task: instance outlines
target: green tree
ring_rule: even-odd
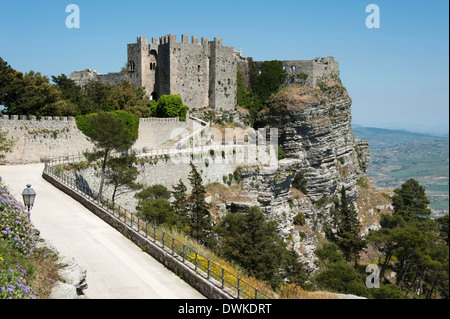
[[[155,199],[162,199],[167,200],[171,197],[171,192],[164,186],[160,184],[156,184],[145,188],[134,196],[140,200]]]
[[[83,98],[81,86],[77,85],[74,80],[69,78],[64,74],[62,74],[58,76],[52,76],[52,80],[61,93],[61,99],[69,101],[77,106],[77,109],[80,106]]]
[[[18,85],[18,83],[22,84],[23,74],[15,70],[5,61],[0,57],[0,105],[4,105],[6,107],[6,111],[10,114],[14,114],[13,111],[14,106],[17,105],[17,101],[20,97],[22,87]]]
[[[188,108],[187,106],[183,104],[181,97],[178,95],[162,95],[156,104],[156,108],[151,108],[154,112],[151,116],[160,117],[177,117],[181,119],[179,120],[185,121]]]
[[[136,87],[133,83],[126,81],[120,83],[113,87],[109,93],[108,100],[108,105],[110,105],[116,110],[123,110],[129,113],[134,114],[142,118],[149,117],[150,115],[150,100],[145,91],[144,87]]]
[[[272,61],[264,61],[260,66],[258,72],[253,72],[251,79],[252,85],[252,89],[253,93],[259,97],[264,103],[268,100],[271,95],[275,93],[279,90],[281,85],[284,81],[286,77],[287,73],[284,69],[281,61],[274,60]]]
[[[427,217],[432,213],[428,206],[430,203],[425,193],[425,189],[421,186],[420,186],[419,182],[413,179],[409,179],[409,180],[402,184],[400,188],[394,190],[395,194],[392,199],[395,213],[401,216],[406,220],[411,218],[422,217]]]
[[[361,226],[358,219],[358,216],[353,206],[348,203],[345,188],[341,187],[341,197],[339,209],[337,238],[336,242],[338,246],[342,251],[345,259],[348,261],[353,260],[356,266],[359,259],[359,252],[366,246],[365,241],[361,238],[360,233]]]
[[[7,107],[7,112],[10,114],[33,115],[40,116],[53,116],[52,112],[55,108],[55,103],[61,100],[61,93],[57,88],[57,87],[49,83],[49,79],[38,72],[31,71],[22,76],[16,76],[10,84],[9,84],[4,102]]]
[[[157,225],[164,224],[169,227],[174,226],[178,224],[178,217],[175,213],[173,208],[168,201],[172,193],[164,186],[159,184],[155,184],[145,188],[134,196],[139,199],[138,205],[136,207],[138,216],[149,222]]]
[[[112,101],[109,99],[112,86],[98,81],[90,81],[82,88],[82,96],[83,96],[80,107],[80,115],[84,115],[94,113],[96,113],[100,111],[109,112],[114,110],[114,106],[112,105]]]
[[[134,165],[136,158],[134,154],[125,154],[121,156],[109,159],[107,165],[105,173],[105,177],[106,183],[113,186],[112,201],[113,203],[116,197],[124,193],[129,190],[136,190],[141,188],[142,186],[134,182],[139,174],[139,171]],[[118,193],[122,188],[124,190]]]
[[[190,219],[189,221],[190,235],[201,243],[211,247],[213,243],[212,232],[212,220],[208,205],[205,200],[206,191],[201,177],[193,163],[191,161],[191,171],[188,177],[190,183],[192,187],[192,190],[188,200],[189,201]]]
[[[396,274],[396,285],[407,295],[413,294],[430,298],[438,293],[440,297],[448,298],[448,235],[445,231],[445,220],[437,222],[429,218],[423,218],[429,215],[428,202],[423,189],[416,180],[408,180],[401,188],[394,191],[394,214],[390,216],[383,216],[380,223],[382,228],[377,231],[369,233],[366,240],[380,253],[379,259],[381,266],[380,278],[383,278],[386,269],[391,268]]]
[[[100,159],[102,162],[101,167],[100,184],[98,193],[100,198],[102,198],[106,169],[109,158],[114,151],[121,153],[127,152],[137,138],[136,127],[131,124],[139,120],[137,116],[129,114],[129,117],[136,117],[134,121],[130,119],[131,127],[126,124],[122,118],[125,115],[117,116],[121,113],[114,113],[98,112],[100,113],[87,116],[77,117],[77,125],[80,129],[89,139],[95,146],[95,151],[85,153],[89,161],[94,161]]]
[[[174,198],[172,205],[174,211],[178,216],[180,222],[182,226],[186,231],[186,228],[189,224],[189,205],[187,192],[187,188],[184,184],[180,178],[178,185],[174,186],[173,189],[172,194]]]
[[[269,282],[273,287],[277,287],[281,284],[282,280],[279,269],[283,267],[283,260],[286,255],[285,244],[276,233],[277,225],[275,221],[267,221],[263,213],[256,207],[252,207],[245,212],[231,213],[227,214],[220,224],[215,229],[220,239],[220,253],[227,258],[234,261],[247,270],[252,275],[262,280]],[[297,273],[297,269],[292,268],[293,273]]]
[[[345,261],[343,255],[335,244],[326,244],[316,250],[316,255],[319,259],[321,266],[321,270],[312,277],[312,280],[319,288],[341,293],[352,294],[365,297],[370,297],[369,289],[365,287],[363,274],[359,274],[349,263]]]
[[[139,202],[136,208],[138,216],[148,222],[157,225],[165,224],[165,225],[170,227],[177,224],[177,216],[174,212],[172,207],[168,201],[162,198],[155,198],[157,199],[149,198],[151,199],[142,200]]]

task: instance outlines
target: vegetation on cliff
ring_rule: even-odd
[[[237,72],[237,104],[249,111],[251,125],[255,125],[257,115],[265,106],[270,96],[279,90],[286,77],[286,72],[283,68],[281,61],[274,60],[272,61],[266,61],[262,63],[258,70],[254,70],[251,74],[251,87],[248,91],[244,86],[242,77],[242,73],[239,69]]]

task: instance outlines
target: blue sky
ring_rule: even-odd
[[[310,59],[332,55],[340,64],[341,78],[353,100],[352,110],[353,122],[367,126],[448,132],[449,102],[449,5],[447,0],[415,1],[397,0],[316,0],[202,1],[155,1],[73,0],[3,1],[0,6],[0,56],[17,70],[24,72],[33,70],[49,76],[90,68],[103,73],[119,71],[126,61],[126,44],[135,42],[137,36],[158,37],[169,33],[176,34],[179,40],[183,34],[209,38],[222,37],[224,45],[242,49],[243,55],[259,60]],[[73,3],[80,7],[80,29],[66,29],[66,6]],[[366,6],[373,3],[380,7],[380,29],[366,28]]]

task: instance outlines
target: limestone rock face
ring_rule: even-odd
[[[246,191],[256,194],[254,204],[260,207],[267,217],[278,222],[278,232],[281,237],[290,242],[298,252],[310,272],[316,269],[314,253],[320,237],[324,235],[325,228],[333,224],[332,210],[335,202],[339,200],[341,187],[345,187],[349,203],[355,203],[359,193],[358,180],[364,176],[369,161],[368,142],[356,140],[351,127],[351,99],[339,79],[337,75],[329,75],[318,80],[315,88],[299,87],[287,87],[270,99],[269,107],[260,113],[257,123],[259,127],[278,128],[278,140],[280,148],[286,153],[286,159],[280,161],[277,168],[252,167],[239,169],[241,184]],[[298,172],[302,173],[306,182],[304,194],[292,188],[292,181]],[[305,221],[302,225],[294,224],[294,218],[299,215],[305,216]]]
[[[310,199],[315,202],[325,197],[337,196],[342,186],[346,188],[350,201],[355,201],[358,193],[357,182],[364,174],[368,163],[368,145],[366,141],[356,140],[351,127],[351,112],[350,108],[352,101],[336,74],[336,76],[323,77],[315,88],[297,87],[286,88],[281,92],[273,97],[268,108],[261,112],[259,122],[274,128],[278,128],[279,136],[279,145],[285,152],[288,158],[298,159],[301,163],[299,169],[303,174],[307,182],[306,187]]]

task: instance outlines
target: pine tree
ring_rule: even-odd
[[[180,178],[178,185],[174,186],[173,189],[172,194],[175,199],[172,204],[175,213],[178,215],[180,223],[185,230],[189,223],[189,209],[187,192],[187,188],[184,184]]]
[[[361,238],[359,233],[360,233],[361,226],[359,222],[357,214],[353,206],[348,204],[345,188],[342,186],[341,193],[341,201],[339,211],[339,217],[337,239],[337,243],[338,247],[342,250],[344,257],[347,261],[353,260],[356,266],[359,259],[359,252],[366,246],[364,239]]]
[[[430,215],[431,211],[428,206],[430,203],[425,193],[425,189],[419,185],[419,182],[413,179],[409,179],[409,180],[402,184],[401,188],[393,190],[395,194],[392,199],[395,213],[401,216],[406,220],[417,217],[426,217]]]
[[[191,161],[191,172],[188,178],[192,187],[192,191],[189,197],[190,209],[190,220],[189,224],[191,237],[208,246],[212,244],[212,229],[211,216],[208,205],[205,200],[205,196],[206,192],[205,188],[202,184],[202,178]]]

